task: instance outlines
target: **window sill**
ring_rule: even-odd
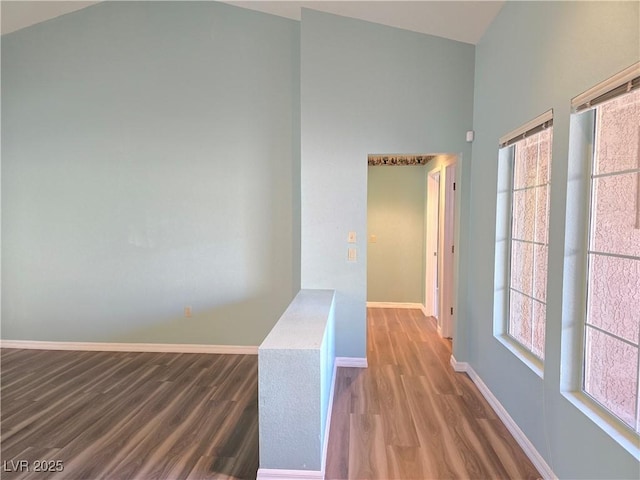
[[[538,376],[542,379],[544,376],[544,365],[542,361],[520,345],[507,335],[505,334],[494,335],[499,342],[519,359],[527,366]]]
[[[563,396],[610,436],[614,440],[637,460],[640,461],[640,436],[627,427],[618,419],[601,406],[591,399],[585,394],[581,392],[569,391],[571,392],[562,392]]]

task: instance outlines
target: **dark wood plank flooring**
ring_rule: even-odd
[[[258,463],[257,356],[188,354],[46,351],[1,349],[0,424],[3,479],[170,479],[255,479]],[[537,479],[537,472],[466,374],[454,373],[449,364],[451,344],[437,336],[433,321],[416,310],[368,309],[368,369],[338,368],[327,463],[327,479]],[[15,471],[19,460],[29,461],[32,471],[35,460],[61,460],[65,471],[47,473]]]
[[[437,335],[434,318],[427,318],[418,310],[382,309],[368,309],[368,369],[339,368],[336,380],[326,471],[326,479],[537,479],[540,475],[467,375],[454,372],[450,366],[451,344]]]
[[[235,355],[48,351],[1,349],[1,430],[2,478],[8,480],[29,479],[255,479],[258,463],[257,356]],[[47,473],[20,471],[20,460],[27,460],[32,471],[37,460],[60,460],[64,466],[64,471]]]

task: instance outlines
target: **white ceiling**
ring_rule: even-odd
[[[1,14],[1,31],[3,35],[65,14],[98,3],[97,1],[10,1],[2,0],[0,12]]]
[[[365,1],[261,1],[229,1],[224,3],[299,20],[302,7],[354,18],[474,44],[478,42],[503,5],[505,1]],[[3,35],[97,3],[96,1],[9,1],[1,0],[1,29]]]
[[[414,31],[474,44],[478,42],[503,5],[505,1],[227,1],[225,3],[299,20],[302,7]]]

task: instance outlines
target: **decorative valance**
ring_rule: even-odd
[[[381,155],[372,154],[368,156],[368,166],[395,166],[418,165],[426,165],[430,160],[434,159],[437,155],[397,155],[393,154]]]

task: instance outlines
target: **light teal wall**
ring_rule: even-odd
[[[309,10],[303,10],[301,26],[301,121],[302,147],[301,170],[302,202],[302,288],[336,288],[336,356],[366,357],[366,314],[367,154],[383,152],[449,152],[461,154],[463,183],[468,175],[471,147],[465,140],[465,132],[472,127],[474,46],[458,42]],[[358,262],[347,263],[348,231],[355,231],[357,236]]]
[[[378,302],[423,303],[425,278],[425,244],[426,166],[368,166],[367,213],[368,244],[367,251],[367,302]],[[372,244],[371,235],[376,235],[376,242]]]
[[[456,359],[469,362],[560,478],[575,479],[638,478],[638,462],[563,397],[560,392],[560,348],[563,331],[562,302],[569,121],[571,98],[640,59],[640,12],[638,2],[507,2],[476,49],[473,159],[471,173],[471,197],[468,226],[463,225],[463,235],[473,239],[469,244],[469,262],[461,268],[461,278],[468,278],[468,295],[464,296],[467,315],[458,326],[467,332],[468,344],[454,344]],[[554,130],[551,187],[549,275],[544,381],[535,374],[493,337],[493,286],[498,138],[550,108],[554,109]]]
[[[2,37],[2,338],[65,341],[111,341],[259,345],[299,288],[299,22],[212,2],[106,2]],[[182,317],[186,304],[193,308],[192,319]]]

